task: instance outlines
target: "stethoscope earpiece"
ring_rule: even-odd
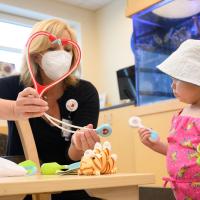
[[[141,118],[140,118],[136,116],[132,116],[129,120],[128,122],[131,127],[136,128],[145,128],[145,127],[142,123],[142,122]],[[150,132],[151,133],[149,139],[150,141],[155,142],[159,140],[159,137],[157,132],[149,128],[148,129]]]

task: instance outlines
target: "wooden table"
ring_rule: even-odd
[[[0,200],[17,199],[17,195],[19,197],[26,194],[49,193],[64,191],[85,189],[90,194],[96,197],[100,197],[109,200],[139,200],[139,195],[138,186],[141,185],[154,183],[154,175],[150,174],[122,173],[112,175],[90,176],[74,176],[76,175],[61,176],[53,175],[49,176],[39,175],[35,176],[19,177],[12,177],[0,178]]]

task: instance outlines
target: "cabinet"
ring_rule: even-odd
[[[112,148],[112,152],[117,154],[118,158],[117,163],[118,171],[123,173],[124,172],[134,172],[135,170],[135,162],[134,155],[135,151],[134,146],[134,142],[133,142],[135,137],[132,129],[128,124],[128,120],[132,115],[132,111],[134,106],[125,106],[127,107],[123,107],[104,111],[100,112],[99,125],[105,123],[109,123],[112,127],[112,135],[107,138],[102,138],[102,142],[106,140],[111,142]]]
[[[175,100],[170,100],[143,106],[136,107],[132,105],[114,109],[105,110],[100,112],[99,125],[103,123],[110,123],[112,127],[113,131],[111,135],[107,138],[102,138],[102,142],[106,140],[110,141],[113,149],[113,153],[115,153],[118,155],[118,159],[117,163],[118,171],[122,173],[124,172],[145,173],[152,173],[156,175],[156,183],[152,186],[161,187],[163,186],[162,177],[167,176],[166,165],[164,156],[152,151],[141,143],[136,129],[129,127],[128,121],[131,116],[140,116],[145,126],[152,128],[158,132],[160,137],[162,141],[166,141],[172,117],[174,113],[183,108],[184,104],[179,102]]]
[[[125,13],[126,11],[126,16],[129,17],[130,17],[134,14],[143,10],[153,5],[162,1],[163,0],[127,0],[127,5],[126,9]]]

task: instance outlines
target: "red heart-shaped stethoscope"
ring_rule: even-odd
[[[70,40],[62,40],[45,31],[40,31],[31,35],[28,40],[26,46],[27,47],[26,52],[26,58],[28,67],[34,86],[38,93],[41,98],[44,93],[44,92],[51,88],[71,74],[76,68],[77,70],[78,65],[80,62],[81,54],[80,47],[74,41]],[[43,85],[39,84],[35,78],[33,71],[32,65],[31,65],[29,49],[30,49],[31,43],[34,39],[41,35],[46,36],[47,36],[51,43],[53,44],[57,42],[58,42],[59,45],[63,45],[70,44],[74,47],[77,52],[77,59],[67,72],[61,77],[57,80],[47,85]],[[44,112],[44,116],[53,124],[60,129],[66,131],[73,133],[75,133],[75,131],[69,129],[70,127],[79,129],[83,129],[90,130],[89,128],[77,126],[61,121],[51,116]],[[101,135],[102,137],[106,137],[110,135],[112,131],[112,130],[109,124],[103,124],[103,125],[96,129],[97,134]],[[60,123],[58,124],[63,124],[69,128],[67,129],[57,124],[56,122]]]
[[[26,52],[26,58],[29,71],[35,88],[40,96],[41,97],[44,93],[46,91],[60,82],[68,76],[75,70],[76,70],[80,62],[81,54],[80,48],[77,43],[71,40],[62,40],[62,41],[53,35],[47,32],[43,31],[39,31],[31,35],[28,40],[26,46],[27,47]],[[30,54],[29,52],[32,41],[39,36],[42,36],[40,35],[47,36],[48,38],[52,44],[56,42],[57,42],[63,45],[70,44],[74,47],[77,53],[77,59],[67,72],[57,80],[47,85],[42,85],[38,83],[33,72],[33,70],[30,59]]]

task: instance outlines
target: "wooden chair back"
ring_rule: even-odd
[[[35,142],[30,124],[28,120],[20,120],[15,122],[17,127],[20,138],[23,148],[26,160],[31,160],[36,163],[38,170],[37,174],[40,174],[40,165],[39,158]],[[32,197],[33,200],[51,200],[51,194],[33,194]]]

